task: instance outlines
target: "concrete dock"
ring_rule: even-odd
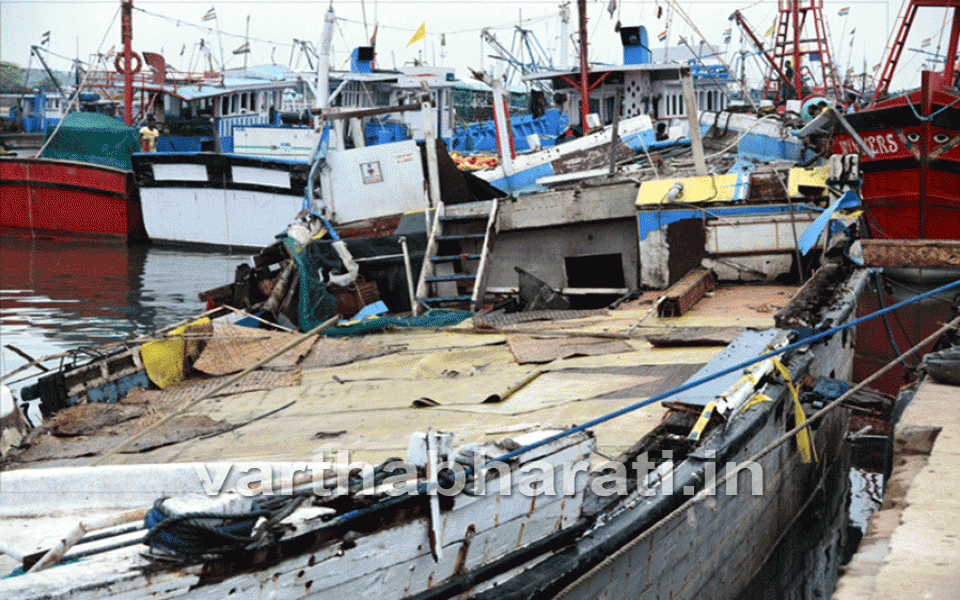
[[[907,600],[960,598],[960,401],[960,387],[940,384],[928,378],[922,382],[903,414],[896,428],[892,474],[887,484],[881,509],[874,513],[858,550],[838,582],[833,600],[903,599]]]

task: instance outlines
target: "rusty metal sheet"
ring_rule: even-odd
[[[381,345],[364,343],[354,340],[321,339],[300,363],[300,367],[304,369],[338,366],[394,353],[400,350],[399,346],[386,347]]]
[[[683,327],[665,333],[647,336],[646,339],[655,347],[691,347],[714,346],[725,346],[734,341],[746,328],[740,327]]]
[[[119,404],[89,403],[71,406],[56,413],[52,419],[51,433],[57,436],[68,437],[93,434],[108,426],[135,419],[145,415],[147,409],[143,406]]]
[[[610,141],[598,146],[566,155],[551,162],[552,168],[557,175],[590,170],[610,165],[611,150],[614,146]],[[616,161],[624,160],[635,155],[635,151],[621,140],[617,140],[614,152]]]
[[[25,463],[41,461],[99,455],[112,450],[123,437],[133,433],[133,428],[128,424],[121,424],[100,429],[97,434],[68,437],[49,435],[40,436],[32,446],[17,457],[18,462]],[[120,452],[126,454],[137,453],[223,431],[230,428],[229,424],[223,421],[215,421],[205,415],[183,415],[175,418],[137,440]]]
[[[876,267],[960,267],[960,241],[954,240],[861,240],[864,261],[867,266]]]
[[[682,315],[699,301],[707,293],[715,289],[714,281],[709,271],[705,269],[694,269],[688,273],[676,283],[668,289],[659,305],[658,316],[665,317]]]
[[[512,313],[494,313],[478,314],[473,317],[473,321],[476,326],[497,328],[527,322],[545,320],[569,320],[600,316],[609,314],[608,309],[594,309],[592,310],[540,310]]]
[[[540,339],[523,335],[509,335],[506,340],[518,364],[537,363],[547,363],[557,359],[578,356],[594,356],[630,352],[634,351],[632,347],[620,340],[615,340],[579,337],[573,338],[552,338]]]
[[[193,366],[197,370],[212,375],[222,375],[239,372],[253,365],[272,354],[296,338],[297,334],[245,327],[227,324],[216,328],[212,337]],[[294,347],[282,355],[267,363],[266,367],[277,368],[290,368],[296,365],[303,356],[309,352],[317,338],[311,338]]]

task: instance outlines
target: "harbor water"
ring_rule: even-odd
[[[147,245],[128,246],[116,241],[80,241],[68,238],[39,237],[9,232],[0,232],[0,337],[3,343],[0,373],[7,373],[29,362],[25,355],[37,358],[79,349],[94,351],[100,345],[141,336],[205,311],[206,307],[197,294],[233,281],[237,265],[250,260],[250,255]],[[877,508],[883,485],[878,474],[851,467],[848,459],[840,462],[824,487],[792,528],[744,597],[783,598],[811,598],[832,590],[836,580],[829,577],[860,540],[870,515]],[[11,379],[16,390],[20,378],[38,373],[27,371]]]
[[[248,255],[196,251],[148,245],[128,245],[116,240],[79,241],[67,238],[39,237],[5,231],[0,233],[0,336],[3,346],[0,358],[0,372],[7,373],[27,363],[27,359],[13,348],[35,358],[124,340],[148,333],[204,311],[205,303],[199,300],[198,293],[233,281],[236,266],[249,259]]]

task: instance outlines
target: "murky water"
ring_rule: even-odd
[[[61,238],[36,237],[5,231],[0,233],[0,363],[0,373],[7,373],[26,363],[27,359],[9,347],[14,347],[35,358],[124,339],[150,332],[203,311],[206,305],[198,299],[198,293],[233,281],[236,265],[249,259],[248,255],[207,252],[152,246],[128,246],[116,241],[78,241]]]

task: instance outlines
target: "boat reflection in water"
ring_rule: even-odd
[[[34,357],[121,340],[150,332],[203,311],[206,305],[197,298],[199,292],[232,280],[236,266],[248,257],[244,255],[192,251],[147,245],[127,245],[120,241],[81,241],[68,237],[32,237],[27,233],[0,231],[0,322],[3,344],[0,372],[8,372],[26,363],[26,359],[6,346],[13,346]]]

